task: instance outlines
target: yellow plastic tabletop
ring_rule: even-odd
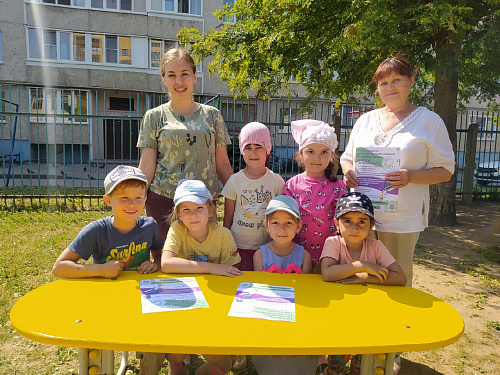
[[[116,280],[98,279],[61,279],[40,287],[23,296],[12,308],[10,319],[15,329],[28,338],[48,344],[72,347],[133,351],[184,353],[270,355],[342,354],[351,353],[362,354],[428,350],[446,346],[458,340],[464,329],[463,319],[450,305],[431,295],[408,287],[365,285],[347,285],[323,282],[320,275],[274,274],[262,272],[246,272],[241,276],[232,278],[210,275],[167,275],[160,273],[141,275],[134,271],[127,271]],[[250,282],[295,287],[296,322],[288,322],[227,316],[238,286],[242,282]],[[195,276],[210,308],[142,314],[139,281],[148,278],[173,278]]]

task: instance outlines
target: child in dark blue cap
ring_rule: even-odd
[[[335,223],[341,235],[329,237],[326,241],[320,258],[323,281],[334,281],[348,284],[361,283],[369,283],[391,285],[406,285],[406,277],[400,266],[381,241],[368,237],[375,223],[373,206],[371,200],[364,194],[357,192],[343,194],[337,203],[335,215]],[[345,364],[349,359],[350,355],[328,355],[328,374],[343,374]],[[351,362],[351,374],[356,373],[357,366]]]

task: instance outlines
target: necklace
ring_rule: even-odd
[[[391,141],[394,135],[400,131],[406,126],[412,122],[426,107],[419,107],[413,111],[399,123],[394,127],[387,132],[383,130],[380,118],[380,110],[377,110],[376,117],[376,122],[378,133],[375,135],[374,140],[375,145],[383,147],[387,146]]]

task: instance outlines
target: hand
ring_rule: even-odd
[[[219,275],[231,277],[242,275],[242,271],[233,266],[218,264],[211,263],[211,266],[210,273],[214,275]]]
[[[411,172],[406,169],[401,169],[401,170],[393,172],[386,174],[385,179],[391,186],[398,189],[406,186],[410,181],[410,173]]]
[[[359,183],[359,181],[353,169],[349,169],[349,170],[345,172],[344,177],[344,182],[348,188],[354,188],[358,187]]]
[[[142,274],[147,274],[156,272],[159,268],[157,264],[153,262],[149,261],[144,261],[137,269],[138,272]]]
[[[384,283],[387,279],[389,271],[386,267],[383,267],[371,262],[363,261],[362,264],[362,271],[367,273],[376,277],[380,280],[380,282]]]
[[[122,261],[120,260],[112,260],[100,265],[100,274],[102,277],[109,278],[115,278],[121,274],[124,265]]]

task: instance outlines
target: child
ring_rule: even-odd
[[[294,199],[288,196],[279,196],[271,200],[265,212],[264,227],[272,239],[268,244],[260,246],[259,250],[255,252],[253,261],[255,271],[263,271],[277,273],[310,273],[312,268],[311,263],[311,256],[303,247],[293,242],[294,237],[300,230],[302,226],[298,204]]]
[[[265,213],[264,226],[272,240],[267,244],[263,245],[255,252],[253,261],[255,271],[262,271],[276,273],[310,273],[312,268],[310,254],[300,245],[293,242],[294,237],[300,230],[302,225],[298,203],[291,197],[282,195],[271,199]],[[314,369],[317,360],[312,356],[253,356],[253,363],[257,371],[263,375],[281,373],[298,374],[311,373]]]
[[[243,273],[234,266],[241,261],[233,237],[228,229],[218,225],[211,194],[201,180],[181,180],[176,188],[174,196],[174,209],[169,220],[171,224],[163,250],[161,262],[161,270],[166,273],[207,273],[234,277]],[[206,363],[196,371],[196,375],[217,375],[229,372],[233,364],[233,358],[229,355],[205,355]],[[183,360],[186,356],[182,354],[168,354],[167,358],[170,363],[172,373],[182,373],[184,365]]]
[[[303,173],[293,177],[285,183],[283,194],[291,196],[299,203],[300,213],[303,224],[301,231],[296,236],[294,241],[303,246],[311,255],[314,272],[318,274],[320,270],[319,262],[324,243],[327,237],[337,234],[334,219],[336,201],[341,195],[347,192],[347,188],[342,180],[337,179],[338,158],[334,151],[337,147],[338,143],[333,129],[322,121],[310,120],[298,120],[291,123],[292,136],[299,145],[299,150],[295,157],[298,164],[304,169]]]
[[[244,126],[239,133],[239,143],[240,151],[246,164],[246,167],[230,177],[221,193],[225,197],[224,218],[224,226],[231,230],[241,257],[240,270],[247,271],[253,271],[253,255],[261,245],[267,243],[270,239],[262,224],[265,210],[271,199],[282,193],[284,182],[283,178],[269,169],[271,147],[271,138],[268,128],[263,124],[256,122],[251,122]]]
[[[156,271],[160,268],[161,250],[163,241],[156,221],[152,218],[141,216],[145,205],[147,180],[144,174],[136,167],[121,165],[112,170],[106,177],[104,183],[105,188],[104,201],[112,210],[112,215],[86,225],[78,235],[56,260],[52,270],[53,276],[68,278],[99,277],[112,278],[116,277],[124,270],[136,270],[141,273],[148,274]],[[84,264],[78,263],[81,258],[88,260],[91,255],[93,259],[93,264]],[[149,260],[152,254],[154,261]]]
[[[357,192],[343,194],[336,206],[335,221],[341,236],[329,237],[326,241],[321,256],[321,271],[324,281],[339,281],[343,283],[369,283],[391,285],[406,285],[406,277],[400,266],[389,252],[382,242],[368,237],[375,223],[373,206],[371,200],[364,194]],[[341,374],[349,356],[328,356],[328,366],[331,373]],[[357,365],[351,361],[351,368],[357,369]]]

